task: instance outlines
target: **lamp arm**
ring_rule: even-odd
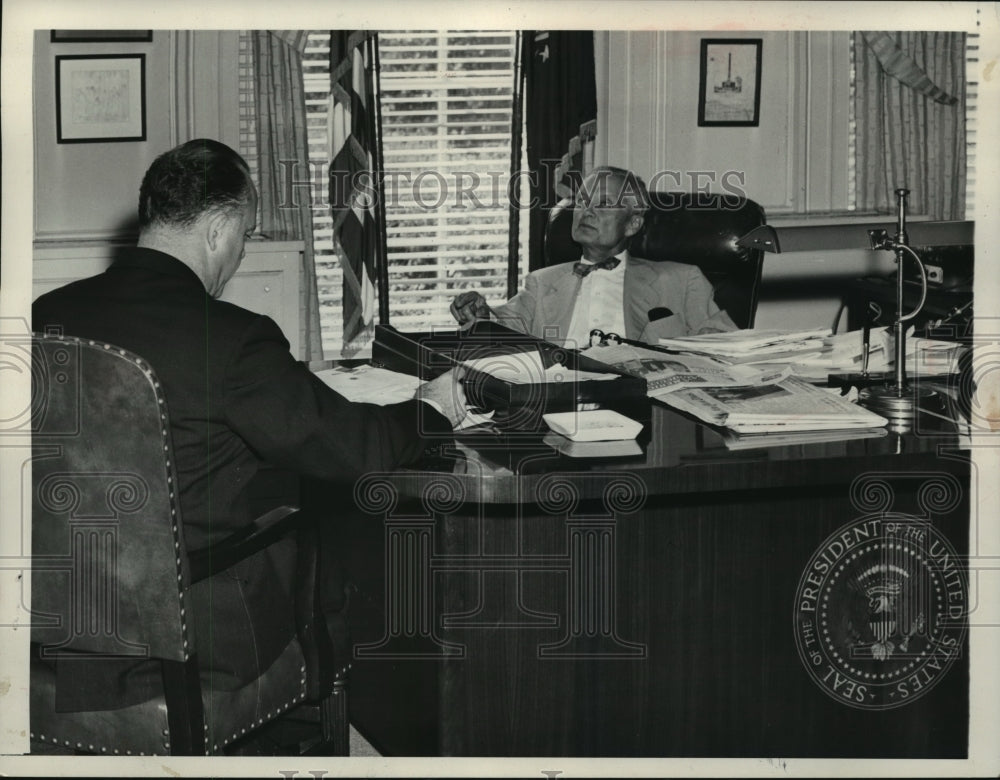
[[[904,250],[910,254],[915,261],[920,272],[921,284],[921,293],[919,301],[913,309],[905,315],[900,314],[898,318],[900,322],[908,321],[916,316],[922,309],[926,300],[928,284],[927,283],[926,270],[918,254],[911,248],[905,244],[900,243],[896,243],[894,247]],[[902,263],[896,271],[902,275]]]

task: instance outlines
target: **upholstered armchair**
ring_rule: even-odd
[[[319,563],[315,524],[293,508],[281,507],[259,518],[255,527],[208,550],[190,552],[185,543],[168,420],[170,414],[154,370],[141,357],[109,345],[68,337],[39,335],[33,338],[32,553],[30,720],[33,747],[112,755],[221,753],[289,711],[312,706],[321,739],[311,740],[315,753],[347,754],[346,668],[334,668],[332,643],[320,609],[316,583]],[[235,690],[221,688],[200,670],[195,647],[195,605],[189,595],[192,585],[227,569],[290,534],[296,535],[297,592],[294,605],[297,634],[258,680]],[[82,676],[94,659],[147,660],[160,668],[148,699],[119,709],[60,710],[56,693],[56,664],[67,663]]]

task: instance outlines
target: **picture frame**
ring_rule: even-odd
[[[55,59],[55,79],[57,144],[82,143],[146,141],[146,127],[145,54],[58,55]]]
[[[759,127],[762,61],[762,38],[707,38],[701,40],[700,77],[698,111],[698,126]]]
[[[50,30],[50,43],[88,43],[111,42],[151,42],[153,31],[149,30]]]

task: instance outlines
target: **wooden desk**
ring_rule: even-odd
[[[916,434],[730,452],[716,432],[654,403],[638,457],[581,459],[562,456],[532,434],[512,441],[490,436],[470,437],[412,469],[364,478],[352,496],[335,496],[323,485],[306,485],[304,503],[338,508],[340,539],[355,588],[349,608],[355,643],[351,690],[352,721],[378,749],[391,755],[561,756],[964,757],[968,726],[968,670],[963,617],[948,625],[946,607],[965,598],[912,563],[934,545],[967,554],[970,464],[949,424],[923,419]],[[922,543],[899,545],[911,579],[934,585],[921,602],[923,628],[894,605],[891,624],[865,611],[895,584],[872,576],[865,555],[875,566],[893,562],[857,541],[857,562],[844,555],[843,582],[817,575],[817,555],[836,558],[830,535],[849,524],[861,529],[867,521],[885,540],[890,521],[924,534]],[[812,675],[804,662],[814,656],[821,619],[808,628],[801,608],[810,571],[834,599],[825,613],[836,638],[881,631],[895,643],[886,661],[875,660],[871,641],[839,660],[859,673],[889,671],[887,683],[852,684],[825,647]],[[956,650],[927,669],[927,657],[901,651],[906,625],[915,651],[935,650],[925,637],[937,625]]]

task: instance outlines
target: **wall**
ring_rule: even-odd
[[[741,171],[748,195],[764,205],[772,224],[804,211],[845,208],[847,201],[847,33],[724,33],[732,37],[762,37],[761,124],[755,128],[697,128],[697,108],[701,34],[689,32],[600,32],[596,36],[599,125],[594,161],[622,164],[648,176],[655,171],[708,172],[709,189],[718,190],[723,171]],[[155,31],[151,43],[51,44],[46,30],[35,33],[34,89],[36,185],[34,234],[38,248],[54,242],[121,239],[133,234],[138,182],[154,156],[185,139],[207,135],[238,146],[237,31]],[[56,54],[144,52],[147,56],[147,142],[81,144],[56,144],[55,130],[54,58]],[[767,259],[758,318],[759,326],[816,327],[831,325],[839,307],[839,286],[857,275],[891,268],[891,261],[868,251],[842,251],[831,253],[793,253]]]
[[[137,233],[136,210],[140,180],[154,157],[188,139],[209,136],[239,149],[238,31],[154,31],[152,42],[106,43],[51,43],[48,29],[34,33],[34,89],[33,93],[35,194],[34,200],[33,297],[57,285],[102,271],[113,255],[116,246],[133,241]],[[146,141],[58,144],[56,133],[55,56],[65,54],[146,54]],[[223,298],[272,317],[279,323],[298,357],[304,323],[298,298],[301,287],[301,242],[251,242],[247,248],[248,255],[236,277],[228,284]]]
[[[649,179],[663,171],[679,172],[685,184],[693,181],[694,172],[701,172],[711,191],[722,191],[721,177],[728,171],[742,175],[747,194],[773,215],[847,208],[849,32],[760,32],[718,33],[626,31],[596,33],[595,42],[598,76],[598,135],[594,160],[630,167]],[[762,38],[760,118],[758,127],[697,127],[701,39],[708,37]]]
[[[848,166],[849,32],[736,32],[614,31],[595,34],[598,97],[598,133],[594,154],[595,162],[622,165],[652,180],[658,172],[669,172],[664,189],[693,189],[700,184],[715,192],[725,192],[725,172],[736,172],[747,196],[764,206],[769,222],[778,226],[798,223],[804,214],[848,208]],[[773,255],[766,258],[757,327],[827,327],[833,324],[839,310],[841,285],[860,275],[892,271],[891,256],[862,249],[829,251],[820,250]],[[762,38],[760,123],[758,127],[701,127],[697,125],[701,38]],[[857,226],[858,237],[861,247],[868,241],[863,227]]]
[[[152,42],[106,43],[50,43],[48,30],[35,31],[33,85],[35,189],[34,208],[34,235],[36,242],[98,240],[126,237],[135,233],[134,217],[140,179],[153,158],[185,139],[210,136],[236,147],[238,140],[238,99],[237,84],[238,32],[230,31],[154,32]],[[55,83],[55,56],[66,54],[125,54],[142,53],[146,54],[146,142],[83,143],[61,144],[56,142]]]

